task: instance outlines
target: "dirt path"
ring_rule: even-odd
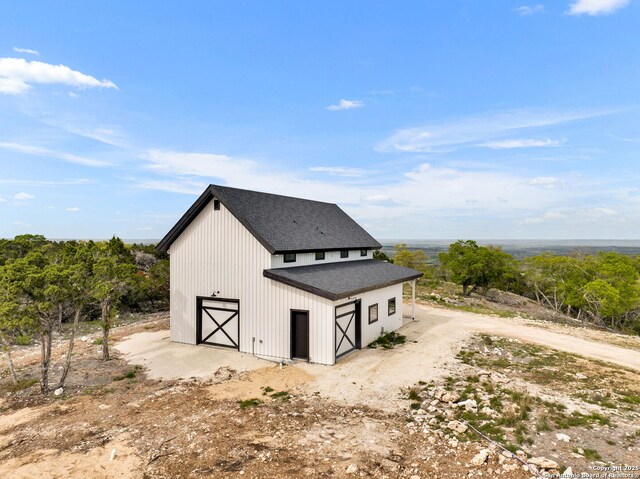
[[[597,359],[640,370],[640,352],[609,344],[576,337],[576,330],[547,325],[543,328],[535,326],[533,322],[515,318],[501,318],[419,305],[416,308],[416,321],[407,323],[400,331],[407,336],[407,344],[394,350],[364,349],[348,356],[332,367],[303,364],[293,366],[302,368],[316,378],[305,386],[311,392],[318,391],[323,395],[351,404],[365,404],[387,410],[392,410],[407,403],[400,395],[400,388],[407,387],[419,381],[428,381],[450,374],[455,362],[455,356],[464,341],[473,334],[484,332],[495,335],[511,337],[591,358]]]
[[[545,328],[537,327],[535,322],[511,318],[502,318],[448,310],[422,305],[417,308],[417,319],[428,322],[439,322],[453,330],[464,330],[468,333],[481,332],[515,338],[570,353],[608,362],[640,371],[640,352],[600,341],[596,341],[579,337],[579,330],[575,328],[570,329],[559,327],[555,328],[551,325],[545,325]]]

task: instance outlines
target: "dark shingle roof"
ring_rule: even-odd
[[[421,277],[423,274],[415,270],[373,259],[369,259],[305,266],[263,270],[263,276],[335,301],[353,295],[389,286]]]
[[[218,199],[261,243],[271,253],[314,251],[345,249],[358,249],[381,248],[380,244],[340,208],[335,204],[214,185],[210,185],[173,228],[160,242],[156,248],[160,251],[167,251],[171,244],[214,197]]]

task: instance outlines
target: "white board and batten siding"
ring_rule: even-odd
[[[359,294],[353,297],[334,302],[334,306],[338,306],[357,299],[361,299],[361,337],[362,347],[365,347],[379,337],[382,331],[387,332],[394,331],[401,327],[403,323],[402,312],[402,284],[397,284],[380,289]],[[368,321],[369,306],[374,304],[378,304],[378,320],[370,325]],[[396,314],[388,315],[388,300],[392,298],[396,298]]]
[[[196,344],[196,296],[210,296],[215,291],[218,297],[240,300],[240,326],[239,343],[240,351],[273,358],[290,358],[290,309],[309,310],[309,355],[311,363],[334,364],[334,302],[318,296],[263,277],[263,270],[272,268],[272,256],[264,247],[222,204],[216,211],[212,200],[170,246],[171,341]]]
[[[364,260],[373,258],[373,250],[368,249],[366,256],[361,256],[361,250],[349,250],[349,256],[346,258],[340,258],[340,251],[329,251],[325,252],[325,260],[315,260],[315,252],[305,253],[296,253],[296,262],[284,262],[284,254],[276,254],[272,256],[271,268],[283,268],[331,263],[345,261]]]

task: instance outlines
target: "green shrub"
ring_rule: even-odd
[[[17,384],[9,383],[5,385],[3,389],[8,392],[16,392],[28,389],[34,385],[38,383],[38,379],[20,379]]]
[[[252,398],[246,400],[238,401],[240,409],[245,409],[259,406],[262,402],[262,401],[256,398]]]
[[[409,391],[408,398],[409,400],[416,401],[420,400],[420,396],[417,390],[416,389],[412,389]]]
[[[391,349],[398,345],[403,345],[406,341],[406,336],[399,334],[395,332],[390,332],[380,336],[374,341],[367,346],[370,348],[375,348],[380,346],[384,349]]]
[[[31,344],[32,338],[28,335],[25,334],[21,334],[15,337],[14,343],[17,345],[23,346],[27,346]]]

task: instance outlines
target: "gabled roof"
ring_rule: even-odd
[[[167,251],[171,245],[212,199],[216,198],[251,232],[270,253],[325,251],[343,249],[377,249],[382,246],[348,215],[335,204],[214,185],[210,185],[156,247],[158,251]]]
[[[369,260],[357,260],[287,268],[269,269],[263,271],[263,276],[334,301],[365,292],[420,278],[424,274],[412,269],[373,259]]]

